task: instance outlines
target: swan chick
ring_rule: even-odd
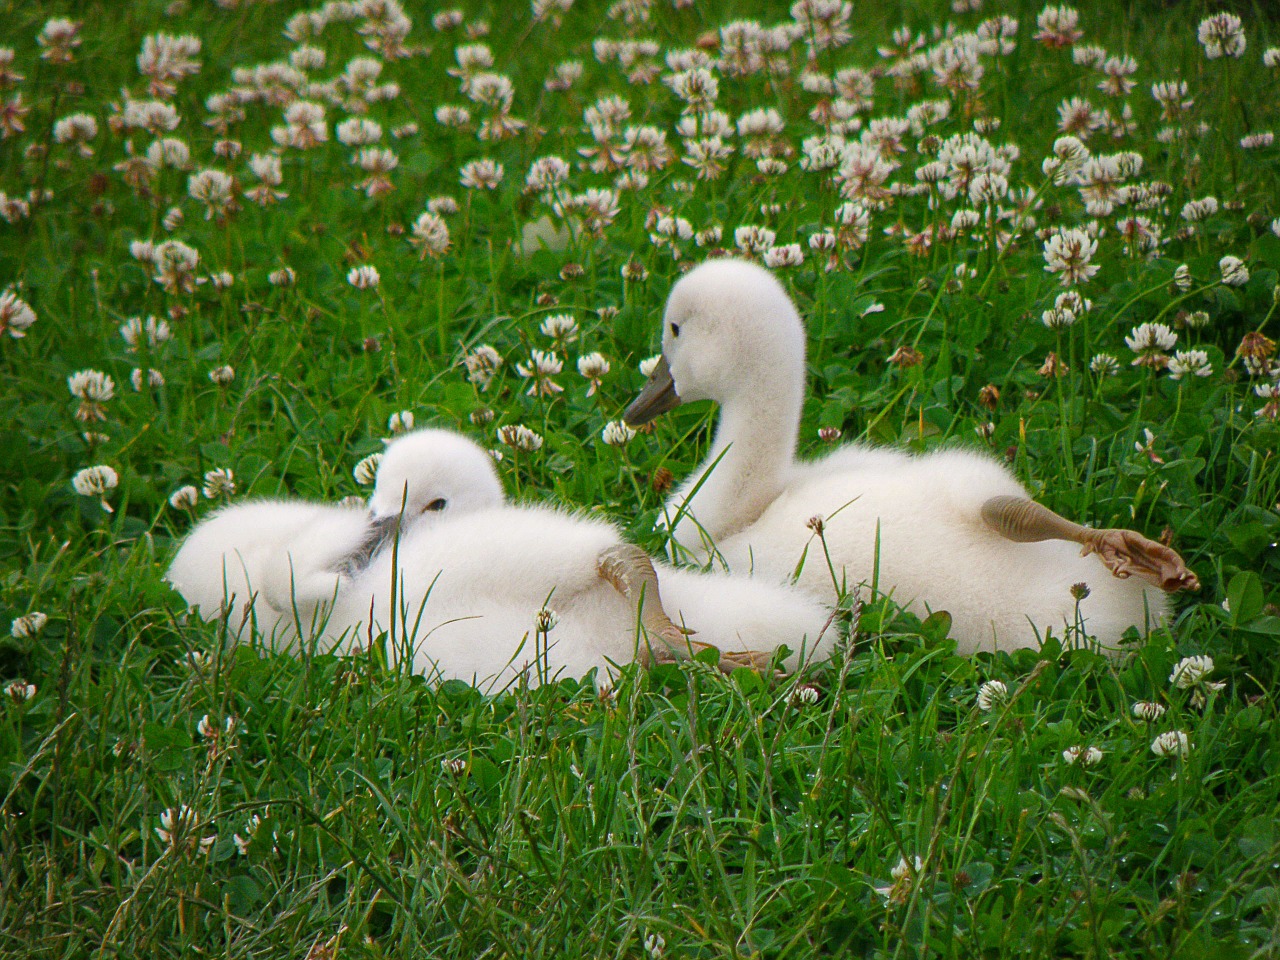
[[[1161,621],[1168,607],[1163,592],[1198,587],[1198,581],[1176,552],[1129,530],[1089,530],[1035,503],[1006,469],[979,452],[955,448],[918,455],[850,443],[815,461],[797,460],[796,449],[805,385],[805,330],[797,310],[780,282],[762,266],[729,258],[701,264],[673,285],[663,316],[662,357],[647,384],[623,415],[628,425],[639,426],[683,402],[709,398],[721,406],[711,451],[667,501],[674,542],[699,559],[718,554],[731,568],[779,579],[792,575],[803,557],[829,548],[831,563],[807,563],[797,582],[815,596],[829,598],[845,585],[869,584],[911,609],[949,609],[961,650],[1033,645],[1046,629],[1069,630],[1084,616],[1088,630],[1112,642],[1129,626]],[[1077,606],[1068,588],[1081,580],[1092,586],[1091,598]],[[816,545],[810,519],[825,518],[823,542]],[[1083,547],[1086,558],[1075,557],[1069,542]]]
[[[340,590],[404,529],[437,518],[452,510],[468,511],[503,501],[503,491],[491,458],[475,443],[452,431],[425,428],[391,440],[380,463],[368,508],[285,499],[264,499],[226,506],[198,524],[184,540],[165,578],[205,620],[225,616],[237,636],[249,628],[284,645],[301,632],[320,633],[325,611]]]

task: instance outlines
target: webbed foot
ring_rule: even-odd
[[[1095,553],[1113,575],[1121,579],[1136,575],[1167,592],[1176,592],[1182,590],[1198,590],[1200,586],[1198,578],[1185,564],[1180,555],[1173,549],[1151,540],[1132,530],[1118,529],[1105,529],[1090,532],[1084,544],[1082,555]]]
[[[691,640],[688,635],[694,631],[683,629],[672,621],[662,606],[657,575],[651,557],[640,548],[632,544],[620,543],[603,550],[598,557],[597,565],[598,573],[627,599],[640,605],[639,616],[640,624],[651,642],[643,646],[639,653],[642,664],[647,667],[657,663],[671,663],[681,659],[688,659],[703,651],[714,648],[709,644]],[[768,670],[773,654],[753,651],[741,651],[730,653],[719,653],[718,669],[727,674],[743,666],[756,670]]]

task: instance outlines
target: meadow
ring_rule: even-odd
[[[0,624],[0,957],[129,957],[1265,957],[1280,954],[1280,741],[1276,697],[1280,608],[1280,365],[1274,344],[1280,273],[1280,25],[1255,4],[932,2],[758,4],[672,0],[432,6],[393,0],[45,2],[0,7]],[[690,403],[637,434],[619,422],[655,354],[666,292],[688,266],[729,253],[773,268],[805,315],[810,340],[802,455],[853,439],[923,451],[963,443],[1005,459],[1040,502],[1082,523],[1134,528],[1174,544],[1203,583],[1164,625],[1108,656],[1071,637],[1019,652],[957,657],[942,613],[920,619],[859,588],[842,601],[839,653],[786,679],[692,662],[626,670],[609,692],[571,680],[485,696],[459,681],[435,684],[396,668],[378,643],[352,657],[268,654],[190,616],[162,576],[183,534],[220,504],[256,497],[359,498],[382,440],[412,424],[454,427],[492,448],[509,495],[601,511],[657,556],[662,496],[706,451],[715,410]]]

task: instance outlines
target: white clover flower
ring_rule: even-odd
[[[1196,223],[1204,220],[1216,214],[1219,209],[1219,203],[1215,196],[1208,196],[1194,200],[1189,201],[1181,208],[1181,218],[1189,223]]]
[[[784,268],[802,265],[804,261],[804,254],[801,247],[797,242],[771,248],[765,251],[763,257],[765,265],[771,268]]]
[[[261,817],[255,813],[249,819],[246,825],[244,837],[237,833],[233,835],[233,840],[239,855],[244,856],[248,854],[253,837],[261,826]]]
[[[563,391],[563,387],[550,378],[562,372],[563,362],[554,351],[541,351],[536,349],[531,351],[529,362],[516,364],[516,370],[519,375],[533,381],[526,392],[530,396],[553,396]]]
[[[165,377],[159,369],[149,368],[145,372],[145,386],[152,388],[159,388],[165,386]],[[130,382],[135,392],[141,392],[144,386],[144,371],[140,368],[136,368],[131,371]]]
[[[419,249],[421,258],[442,256],[449,249],[451,241],[447,224],[439,214],[429,211],[419,214],[411,229],[410,244]]]
[[[1097,248],[1097,241],[1082,230],[1071,228],[1059,228],[1044,244],[1045,271],[1059,274],[1059,282],[1066,287],[1089,281],[1100,268],[1090,262]]]
[[[315,102],[303,100],[294,100],[285,107],[284,114],[285,125],[272,127],[270,133],[272,139],[278,146],[306,150],[316,147],[328,141],[329,135],[323,106]]]
[[[353,476],[358,485],[367,486],[375,483],[377,472],[384,454],[378,452],[365,457],[358,462],[353,469]]]
[[[190,511],[194,510],[198,502],[199,492],[195,486],[185,485],[173,492],[168,499],[170,506],[175,509]]]
[[[1179,265],[1175,270],[1173,276],[1173,281],[1178,290],[1185,292],[1191,289],[1193,281],[1188,265],[1184,263]]]
[[[26,200],[19,197],[13,197],[0,190],[0,217],[12,225],[30,216],[30,203]],[[4,332],[1,327],[0,332]]]
[[[1159,720],[1166,713],[1166,708],[1161,704],[1149,701],[1140,701],[1134,703],[1132,707],[1132,713],[1135,718],[1149,722],[1153,722]]]
[[[549,193],[561,184],[567,181],[570,173],[570,166],[564,159],[558,156],[545,156],[537,159],[532,163],[526,178],[525,192],[534,192]]]
[[[522,424],[501,426],[497,430],[497,436],[500,442],[516,451],[527,452],[533,452],[541,448],[543,444],[543,437]]]
[[[671,245],[674,253],[677,242],[687,241],[693,237],[694,233],[691,223],[685,218],[664,214],[657,219],[650,237],[651,242],[656,246],[662,246]]]
[[[12,637],[20,639],[34,637],[41,633],[47,624],[49,618],[44,612],[34,611],[26,615],[13,619],[10,630]]]
[[[162,285],[168,293],[193,293],[197,284],[195,272],[201,258],[197,250],[178,240],[168,240],[154,247],[155,282]]]
[[[584,68],[580,61],[570,60],[558,63],[553,69],[552,75],[544,83],[545,88],[550,91],[562,91],[570,89],[577,80],[582,76]]]
[[[225,215],[233,199],[233,190],[234,182],[230,176],[222,171],[214,169],[204,169],[188,177],[188,195],[206,206],[206,220]]]
[[[540,332],[557,343],[562,345],[574,342],[577,338],[578,332],[578,324],[571,314],[556,314],[545,317],[540,326]]]
[[[112,467],[105,465],[97,465],[80,470],[72,477],[72,484],[77,494],[87,497],[97,497],[104,511],[111,513],[114,509],[107,503],[106,496],[118,486],[119,476]]]
[[[154,349],[171,339],[171,329],[166,321],[158,319],[149,315],[144,321],[142,317],[130,317],[118,329],[126,343],[129,352],[135,352],[144,341],[149,349]]]
[[[904,857],[900,858],[899,862],[891,871],[892,884],[888,886],[878,886],[873,888],[876,892],[885,898],[886,903],[893,904],[905,904],[909,898],[915,883],[915,879],[924,868],[923,860],[918,856],[914,856],[910,862]]]
[[[977,695],[977,707],[984,712],[988,712],[1008,701],[1009,693],[1007,686],[1004,682],[998,680],[986,681],[979,687]]]
[[[377,269],[372,265],[366,264],[353,267],[347,274],[347,282],[356,289],[363,290],[376,288],[380,282],[380,275]]]
[[[1206,351],[1197,349],[1182,351],[1177,351],[1168,364],[1168,369],[1171,379],[1179,380],[1186,376],[1207,377],[1213,373],[1213,369]]]
[[[600,385],[602,378],[609,373],[611,367],[609,362],[600,352],[593,352],[580,356],[577,362],[577,367],[579,374],[588,380],[590,384],[587,395],[590,396],[594,394]]]
[[[165,230],[169,232],[173,232],[185,222],[185,213],[181,207],[173,206],[167,210],[161,222]]]
[[[723,235],[723,228],[719,225],[715,225],[698,231],[694,235],[694,241],[696,245],[700,247],[713,246],[720,243]]]
[[[296,275],[294,271],[291,267],[286,266],[272,271],[268,274],[268,283],[273,286],[282,287],[292,286],[296,280]]]
[[[486,344],[477,348],[465,357],[464,361],[468,374],[468,380],[482,388],[487,387],[502,364],[503,360],[494,347]]]
[[[1242,149],[1249,150],[1261,149],[1271,147],[1275,141],[1275,134],[1271,131],[1259,131],[1254,133],[1246,135],[1240,139],[1239,144]]]
[[[1175,666],[1169,677],[1169,683],[1180,689],[1189,689],[1209,674],[1214,669],[1214,660],[1208,656],[1201,655],[1186,657],[1180,660]]]
[[[229,497],[236,492],[233,470],[226,468],[217,468],[204,473],[203,493],[207,499],[215,499],[219,497]]]
[[[546,634],[552,631],[558,623],[559,619],[558,615],[555,611],[548,608],[542,608],[535,616],[535,631],[541,634]]]
[[[98,135],[98,125],[95,117],[86,113],[76,113],[61,118],[54,123],[53,134],[55,142],[61,145],[74,145],[81,156],[90,157],[95,152],[86,142],[93,139]]]
[[[462,186],[471,189],[481,189],[492,190],[496,189],[503,179],[505,171],[503,165],[489,158],[483,158],[468,162],[460,169],[460,182]]]
[[[1043,325],[1051,329],[1062,329],[1073,325],[1077,319],[1076,314],[1070,310],[1057,306],[1042,311],[1041,317]]]
[[[651,376],[659,363],[662,359],[662,355],[658,354],[643,360],[639,363],[638,368],[640,373],[647,378]]]
[[[467,125],[471,119],[470,111],[462,105],[445,104],[436,108],[434,115],[438,124],[450,128],[459,128]]]
[[[1222,12],[1206,18],[1200,22],[1197,32],[1197,39],[1204,49],[1206,59],[1215,59],[1225,56],[1240,58],[1247,47],[1247,43],[1240,17],[1234,14]]]
[[[249,161],[250,170],[262,183],[258,186],[246,191],[246,195],[252,201],[261,205],[266,205],[285,198],[287,194],[276,189],[283,182],[283,171],[280,156],[273,153],[266,154],[253,154]]]
[[[1116,376],[1121,368],[1119,362],[1113,354],[1101,353],[1093,356],[1090,361],[1090,370],[1101,377]]]
[[[25,337],[27,329],[36,322],[37,316],[27,303],[15,295],[10,289],[6,289],[0,295],[0,335],[8,334],[11,338],[18,339]]]
[[[29,684],[22,680],[18,680],[8,684],[5,688],[5,693],[14,703],[21,704],[31,700],[35,696],[37,689],[34,684]]]
[[[393,434],[399,434],[412,430],[415,423],[415,416],[411,410],[403,410],[391,414],[388,420],[388,430]]]
[[[762,254],[774,245],[776,234],[774,230],[754,225],[746,225],[736,228],[734,234],[734,241],[738,249],[748,256]]]
[[[819,690],[813,686],[805,684],[797,687],[791,695],[789,701],[790,705],[797,708],[801,708],[815,704],[820,698]]]
[[[611,446],[624,446],[634,438],[636,431],[626,425],[622,420],[607,422],[602,432],[602,439],[605,444]]]
[[[115,397],[115,383],[110,376],[100,371],[89,369],[74,372],[68,379],[68,389],[72,396],[78,399],[98,404],[106,403]]]
[[[1034,38],[1046,46],[1057,47],[1071,46],[1085,34],[1079,29],[1080,15],[1072,6],[1047,6],[1036,16],[1036,26],[1038,30]]]
[[[377,143],[383,137],[383,131],[381,125],[374,121],[363,117],[352,117],[339,123],[335,129],[335,135],[341,144],[351,147],[360,147],[367,146]]]
[[[1188,736],[1184,731],[1167,731],[1159,735],[1153,740],[1150,746],[1152,753],[1159,757],[1172,756],[1182,758],[1189,754],[1191,747]]]
[[[172,105],[162,101],[154,100],[143,101],[127,100],[125,104],[122,119],[126,128],[142,129],[157,137],[162,137],[164,133],[173,131],[180,123],[181,117]]]
[[[200,837],[202,824],[198,814],[184,803],[178,809],[170,808],[165,810],[160,817],[160,826],[155,828],[156,835],[170,848],[181,852],[207,854],[216,840],[216,835]]]
[[[1103,753],[1100,749],[1095,747],[1073,746],[1063,751],[1062,756],[1064,763],[1071,765],[1090,766],[1095,765],[1103,759]]]
[[[1248,282],[1250,274],[1243,261],[1236,257],[1229,255],[1220,258],[1219,265],[1223,284],[1235,287],[1242,286]]]
[[[1130,350],[1141,356],[1150,354],[1154,352],[1166,352],[1172,349],[1177,341],[1177,334],[1164,324],[1146,322],[1132,329],[1130,335],[1125,337],[1125,341]]]
[[[227,385],[234,381],[235,377],[235,369],[229,365],[220,365],[210,370],[208,374],[209,380],[216,385],[221,386]]]
[[[664,954],[665,948],[665,940],[660,933],[649,933],[645,938],[643,946],[646,954],[654,960],[661,960]]]

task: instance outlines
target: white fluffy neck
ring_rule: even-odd
[[[753,523],[781,492],[788,481],[796,447],[804,389],[803,367],[785,383],[774,382],[765,390],[739,389],[722,404],[715,437],[709,454],[667,503],[671,520],[686,501],[693,520],[686,518],[674,530],[677,542],[701,557],[707,554],[699,527],[716,543]]]

